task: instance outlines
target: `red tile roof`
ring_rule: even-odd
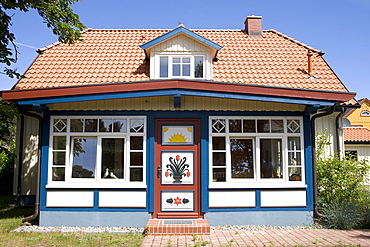
[[[242,30],[190,30],[222,46],[217,56],[218,60],[213,63],[213,81],[270,86],[331,91],[348,92],[346,88],[324,60],[321,52],[289,37],[274,30],[263,31],[263,38],[251,38]],[[88,29],[83,32],[84,41],[71,45],[56,43],[39,50],[40,54],[30,67],[23,78],[15,85],[14,89],[27,89],[48,88],[81,85],[140,81],[149,80],[149,61],[145,60],[145,53],[139,46],[172,30],[102,30]],[[308,79],[307,68],[307,50],[313,50],[313,74],[316,79]]]
[[[345,143],[362,143],[366,142],[370,143],[370,130],[367,129],[367,128],[360,126],[351,126],[349,127],[345,127],[343,128],[344,134],[344,139]]]

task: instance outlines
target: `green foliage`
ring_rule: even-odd
[[[333,228],[346,230],[351,229],[356,226],[360,224],[363,219],[363,211],[360,205],[354,202],[342,200],[336,199],[338,200],[333,201],[328,205],[322,208],[322,211],[325,216],[325,223],[328,228]]]
[[[363,214],[370,206],[370,201],[369,192],[364,184],[367,181],[370,170],[370,166],[367,160],[358,160],[352,157],[341,157],[338,155],[323,158],[324,149],[328,142],[330,135],[321,132],[316,138],[318,150],[317,151],[317,176],[318,198],[318,205],[320,210],[325,213],[327,224],[331,227],[336,228],[353,227],[359,222],[359,218],[363,219]],[[345,220],[347,222],[339,224],[341,220]]]
[[[80,22],[78,15],[74,13],[70,6],[76,2],[81,0],[20,0],[16,1],[10,0],[0,0],[0,62],[7,66],[11,66],[11,64],[16,62],[18,53],[15,43],[15,36],[9,29],[12,24],[12,17],[5,12],[11,10],[18,10],[24,12],[35,9],[42,18],[47,27],[52,29],[53,33],[58,36],[58,40],[63,43],[72,44],[76,41],[81,40],[81,35],[80,31],[86,27]],[[3,74],[5,74],[12,78],[20,78],[23,76],[16,71],[15,69],[5,68]]]

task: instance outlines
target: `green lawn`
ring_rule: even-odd
[[[0,246],[15,246],[19,247],[24,246],[59,246],[57,247],[69,246],[128,246],[132,247],[141,245],[143,238],[143,234],[133,233],[83,233],[79,232],[73,233],[23,233],[9,232],[12,230],[20,226],[22,218],[33,214],[35,208],[29,207],[18,207],[12,208],[7,206],[7,203],[11,202],[15,197],[4,196],[0,196]]]

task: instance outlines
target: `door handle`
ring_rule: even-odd
[[[162,169],[161,166],[158,166],[157,169],[157,177],[160,178],[162,173]]]

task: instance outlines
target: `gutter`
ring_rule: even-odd
[[[40,191],[39,193],[40,187],[40,171],[41,157],[42,137],[42,128],[43,118],[39,115],[33,113],[25,112],[21,112],[20,110],[21,114],[32,117],[38,119],[39,123],[39,130],[38,147],[38,151],[37,170],[37,174],[36,189],[35,208],[34,214],[30,216],[26,217],[22,219],[22,223],[32,221],[36,219],[38,217],[39,213],[39,205]],[[22,142],[23,140],[23,135],[22,137]]]

